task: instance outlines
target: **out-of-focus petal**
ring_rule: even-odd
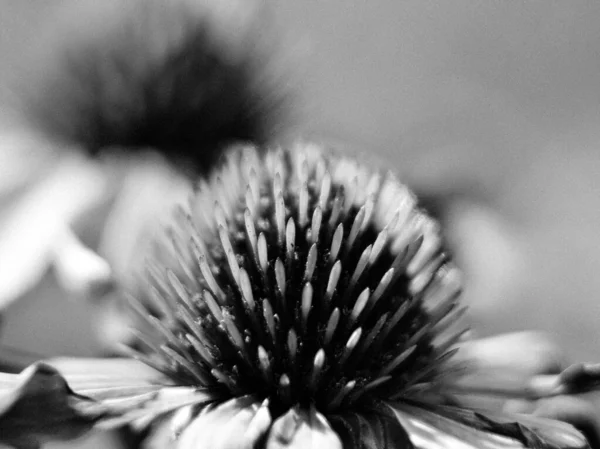
[[[0,201],[4,201],[46,174],[56,160],[56,149],[44,138],[40,138],[33,131],[21,129],[16,123],[4,123],[4,116],[0,120]]]
[[[104,296],[114,288],[115,284],[113,280],[111,268],[107,261],[82,243],[68,227],[61,235],[56,237],[58,241],[53,252],[53,265],[54,273],[60,285],[67,291],[80,297],[95,298]]]
[[[293,408],[276,420],[271,428],[265,445],[265,449],[282,449],[286,448],[295,449],[300,448],[315,449],[319,448],[342,449],[342,442],[325,417],[314,409],[308,411],[297,408]]]
[[[252,449],[266,434],[271,424],[271,418],[267,402],[260,403],[252,396],[239,397],[215,406],[211,405],[205,408],[198,417],[194,419],[181,435],[178,441],[177,449]]]
[[[561,421],[568,422],[583,432],[592,448],[596,448],[600,447],[600,421],[599,410],[590,400],[580,396],[556,396],[558,397],[544,399],[535,404],[534,415]]]
[[[549,373],[558,373],[565,363],[562,352],[550,340],[545,334],[534,332],[517,332],[462,343],[460,349],[453,360],[465,368],[464,375],[455,380],[448,388],[454,388],[454,393],[460,396],[461,403],[476,407],[489,407],[500,406],[506,398],[521,398],[534,399],[544,395],[553,388],[552,384],[557,376],[550,376]]]
[[[122,162],[129,164],[128,172],[114,204],[106,220],[99,248],[101,253],[106,257],[121,282],[131,283],[133,274],[132,269],[141,269],[144,265],[144,261],[148,256],[148,237],[153,235],[165,224],[160,218],[170,216],[174,204],[186,202],[192,189],[191,183],[171,167],[161,158],[156,155],[149,155],[145,158]]]
[[[540,419],[523,415],[504,415],[497,413],[490,413],[486,411],[484,415],[468,409],[455,407],[438,407],[434,410],[423,407],[404,404],[394,404],[389,406],[408,433],[415,446],[420,449],[442,449],[450,447],[459,449],[515,449],[522,448],[545,449],[585,449],[590,447],[583,436],[571,426],[562,422]]]
[[[19,375],[0,375],[0,442],[11,445],[20,449],[31,449],[38,448],[45,440],[63,440],[75,438],[91,428],[97,416],[84,412],[80,407],[90,404],[91,400],[75,394],[70,389],[62,376],[53,368],[48,365],[40,363],[32,366]]]
[[[428,411],[418,408],[396,405],[392,408],[399,422],[403,425],[416,449],[445,449],[449,448],[462,449],[512,449],[525,448],[522,444],[515,440],[489,433],[483,432]]]
[[[456,360],[466,361],[480,370],[489,370],[506,369],[534,374],[555,373],[559,372],[565,365],[565,358],[557,345],[552,342],[548,336],[542,333],[528,331],[524,332],[508,333],[463,343],[456,356]]]
[[[75,157],[68,157],[59,164],[54,172],[29,191],[12,209],[7,211],[6,219],[0,224],[0,303],[0,310],[36,284],[46,271],[53,258],[56,246],[68,225],[104,198],[106,191],[105,180],[99,168]]]
[[[350,412],[330,417],[331,422],[333,427],[337,432],[342,440],[344,449],[377,449],[381,448],[394,449],[413,449],[414,447],[406,431],[390,410],[386,408],[385,410],[371,411],[371,410],[358,413]]]

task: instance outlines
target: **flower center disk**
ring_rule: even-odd
[[[350,158],[325,152],[315,145],[299,144],[289,149],[267,151],[264,157],[248,146],[231,152],[222,169],[200,184],[188,210],[179,209],[169,233],[169,245],[159,242],[148,268],[150,282],[141,299],[129,301],[145,322],[138,327],[139,347],[134,355],[181,383],[221,391],[225,398],[249,394],[268,399],[275,410],[285,410],[297,404],[330,412],[375,397],[398,399],[426,391],[429,395],[442,394],[442,384],[458,369],[451,365],[451,348],[465,331],[459,320],[464,310],[456,306],[460,285],[456,270],[447,260],[436,223],[418,209],[413,195],[391,175],[367,168]]]

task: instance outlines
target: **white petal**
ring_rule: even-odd
[[[268,431],[271,421],[267,403],[260,404],[256,399],[250,396],[232,399],[215,407],[209,406],[194,420],[182,434],[177,445],[177,449],[253,449]]]
[[[101,200],[105,193],[105,181],[99,169],[88,162],[70,156],[64,160],[50,176],[31,189],[8,213],[8,217],[0,226],[0,302],[0,310],[33,287],[45,273],[52,259],[54,251],[61,235],[71,222]]]
[[[269,433],[265,447],[267,449],[282,449],[286,448],[293,449],[299,448],[314,449],[323,448],[338,449],[342,449],[342,443],[339,437],[322,414],[313,409],[306,411],[295,408],[290,410],[275,421]]]

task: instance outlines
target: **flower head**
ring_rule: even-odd
[[[280,44],[283,37],[269,16],[269,8],[264,1],[212,0],[131,0],[125,4],[118,0],[108,0],[103,2],[85,1],[69,6],[42,36],[13,83],[16,96],[12,100],[17,118],[52,141],[78,147],[94,155],[117,149],[134,154],[153,149],[192,174],[208,171],[221,153],[220,146],[241,139],[264,142],[283,131],[288,124],[293,83]]]
[[[437,224],[418,208],[415,197],[395,177],[315,145],[298,144],[290,148],[269,151],[262,157],[250,146],[231,152],[220,170],[201,183],[187,210],[180,208],[168,232],[168,245],[160,238],[148,267],[149,281],[128,302],[137,315],[136,342],[126,351],[148,367],[138,373],[131,361],[95,362],[91,374],[73,373],[74,364],[57,363],[70,386],[48,365],[38,365],[16,386],[12,378],[5,381],[12,396],[0,406],[0,424],[7,425],[22,419],[28,404],[42,392],[66,418],[50,425],[42,417],[30,425],[36,432],[53,427],[66,431],[93,426],[151,425],[148,439],[162,441],[153,447],[208,448],[248,447],[429,448],[457,447],[472,448],[587,448],[585,439],[568,425],[547,421],[482,414],[461,404],[464,395],[482,388],[467,382],[476,367],[455,356],[466,329],[458,299],[461,287],[459,275],[444,250]],[[19,444],[21,432],[6,441]]]

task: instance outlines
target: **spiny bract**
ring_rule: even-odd
[[[371,398],[432,400],[445,402],[444,384],[461,370],[456,364],[451,365],[452,348],[466,330],[460,323],[464,310],[455,304],[461,285],[456,268],[447,262],[437,224],[417,208],[415,196],[392,175],[365,167],[347,156],[326,152],[316,145],[299,144],[288,149],[270,150],[262,157],[251,147],[241,147],[229,154],[221,170],[199,185],[199,192],[192,197],[189,210],[180,209],[169,232],[170,245],[157,245],[156,261],[147,262],[152,283],[141,300],[131,299],[132,306],[146,322],[134,355],[181,383],[221,392],[224,398],[250,394],[267,399],[276,416],[293,407],[315,407],[325,413],[353,406]]]

